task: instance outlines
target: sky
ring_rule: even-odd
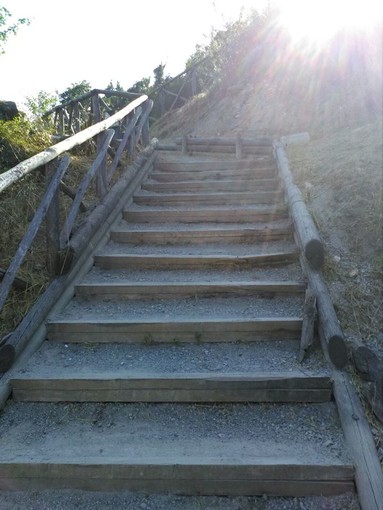
[[[111,80],[118,81],[125,89],[143,77],[152,76],[152,70],[161,63],[166,64],[165,73],[174,76],[183,71],[188,58],[194,51],[197,44],[208,42],[212,28],[220,28],[226,21],[238,19],[242,4],[245,9],[253,7],[262,12],[267,0],[147,0],[143,2],[128,0],[114,0],[110,3],[93,0],[0,0],[0,5],[6,7],[15,18],[28,17],[32,23],[28,26],[22,26],[16,36],[10,38],[5,47],[6,53],[0,56],[0,100],[14,100],[21,107],[27,96],[34,97],[41,90],[52,93],[63,91],[72,84],[86,80],[95,88],[105,88]]]

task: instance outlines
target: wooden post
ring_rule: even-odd
[[[79,102],[77,101],[75,101],[73,107],[73,123],[74,133],[78,133],[80,131],[80,127],[79,108]]]
[[[58,133],[61,135],[65,135],[65,131],[64,118],[63,108],[61,107],[58,113]]]
[[[161,118],[164,114],[165,112],[165,95],[163,87],[161,87],[161,88],[158,95],[158,99],[160,107],[160,116]]]
[[[192,96],[194,97],[197,93],[197,71],[195,66],[191,72],[191,86]]]
[[[59,241],[60,225],[59,200],[59,187],[54,194],[46,214],[45,222],[46,224],[46,245],[47,249],[46,254],[46,261],[48,270],[51,275],[56,275],[58,271],[60,245]],[[59,166],[59,160],[58,158],[45,165],[45,172],[46,188],[47,190]]]
[[[101,200],[107,192],[107,151],[105,151],[103,155],[102,159],[99,165],[97,174],[96,183],[96,193]],[[107,132],[102,132],[97,137],[97,154],[99,155],[103,150],[104,145],[107,139]]]
[[[93,124],[97,123],[101,121],[100,103],[98,94],[97,93],[92,95],[91,100],[91,105],[93,117]]]
[[[363,408],[346,373],[335,371],[333,372],[334,388],[334,394],[337,405],[338,413],[345,437],[355,468],[355,478],[359,501],[363,510],[382,510],[383,498],[383,476],[381,467],[376,450],[370,427],[366,419]]]
[[[306,292],[305,299],[303,314],[302,330],[301,337],[299,357],[300,364],[304,359],[305,355],[308,350],[312,345],[314,340],[314,328],[316,316],[316,297],[314,293],[309,287]]]

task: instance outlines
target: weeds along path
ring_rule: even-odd
[[[12,375],[13,398],[6,406],[0,421],[0,479],[3,502],[21,504],[27,509],[41,501],[53,509],[66,502],[66,508],[111,508],[146,508],[176,510],[191,508],[247,509],[318,508],[337,509],[358,508],[354,479],[354,464],[342,431],[333,394],[331,371],[319,348],[313,349],[302,362],[298,362],[306,284],[271,149],[266,147],[244,160],[229,154],[183,156],[161,151],[152,172],[126,208],[120,223],[112,227],[109,240],[96,254],[94,267],[76,287],[75,295],[66,307],[48,319],[48,338],[27,364]]]

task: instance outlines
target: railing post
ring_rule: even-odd
[[[60,229],[59,204],[59,187],[58,187],[47,210],[45,221],[46,225],[46,234],[47,256],[46,262],[49,273],[52,275],[58,274],[60,270],[59,266],[60,260],[60,243],[59,239]],[[45,165],[45,188],[47,189],[59,166],[59,159],[57,158]]]
[[[107,192],[107,148],[104,152],[104,156],[100,164],[97,172],[96,185],[96,192],[99,198],[103,198]],[[107,132],[101,132],[97,137],[97,155],[102,151],[108,134]]]
[[[93,116],[93,124],[97,123],[101,121],[101,114],[99,98],[99,97],[97,93],[92,95],[91,100],[91,105]]]

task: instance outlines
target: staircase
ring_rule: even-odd
[[[121,223],[113,226],[108,243],[95,256],[93,268],[77,286],[74,299],[48,323],[48,339],[27,365],[12,378],[13,402],[8,404],[1,423],[0,482],[2,489],[66,488],[92,490],[133,490],[190,495],[269,495],[282,496],[337,495],[354,490],[354,469],[348,455],[332,396],[332,383],[329,370],[319,350],[312,352],[301,365],[298,360],[305,286],[299,262],[299,255],[271,151],[264,151],[248,159],[236,160],[233,155],[185,156],[168,152],[159,153],[154,170],[125,210]]]

